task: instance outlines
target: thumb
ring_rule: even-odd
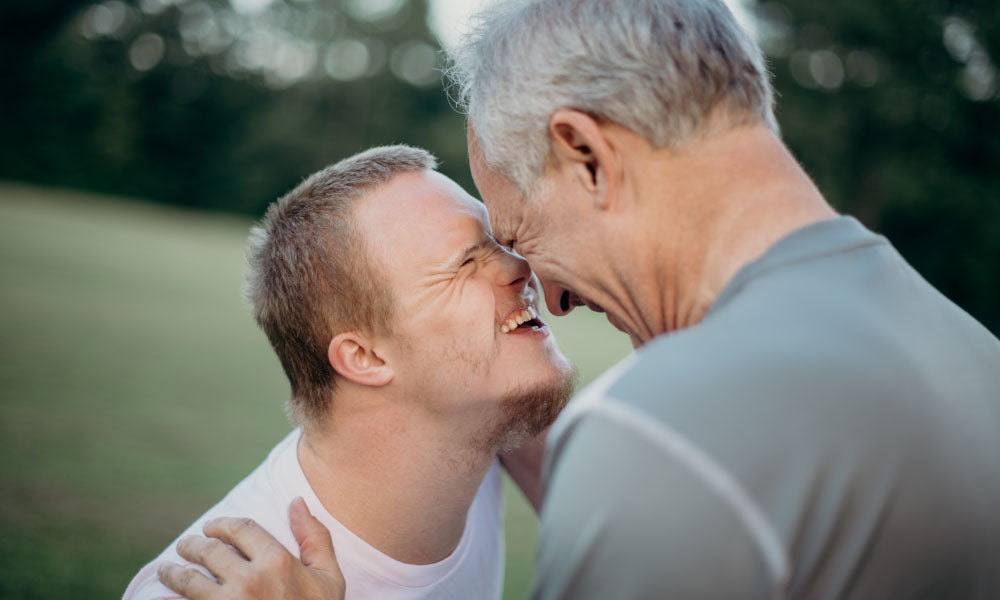
[[[340,574],[340,569],[335,556],[335,552],[329,532],[318,519],[311,515],[303,499],[299,497],[292,501],[290,508],[290,520],[293,534],[300,547],[300,559],[305,566],[324,571],[328,571]]]

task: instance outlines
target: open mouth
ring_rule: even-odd
[[[586,306],[592,311],[599,313],[605,313],[603,307],[575,293],[568,290],[563,290],[560,299],[560,308],[565,312],[570,311],[573,307],[580,306]]]
[[[533,307],[529,307],[515,312],[510,315],[507,320],[500,328],[502,333],[511,333],[518,330],[523,330],[538,329],[545,326],[539,318]]]

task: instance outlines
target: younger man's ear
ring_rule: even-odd
[[[557,170],[568,169],[571,177],[577,179],[582,187],[593,196],[597,207],[603,209],[609,206],[611,201],[610,194],[615,184],[614,179],[608,176],[617,172],[617,159],[610,140],[606,135],[600,123],[588,114],[572,109],[559,109],[552,114],[549,120],[550,147]]]
[[[393,371],[375,349],[372,339],[357,332],[347,332],[336,335],[331,341],[328,348],[328,361],[337,373],[351,381],[362,385],[378,387],[388,384],[393,379]]]

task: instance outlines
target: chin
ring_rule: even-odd
[[[554,365],[549,377],[541,381],[520,384],[509,391],[504,397],[501,404],[501,414],[491,431],[486,437],[486,443],[498,452],[505,452],[517,447],[526,440],[535,437],[551,425],[570,399],[576,382],[576,371],[564,357],[560,364]]]

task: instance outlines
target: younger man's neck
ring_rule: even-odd
[[[408,564],[430,564],[446,558],[458,545],[464,533],[468,511],[495,456],[492,452],[474,450],[446,432],[433,431],[421,426],[419,419],[383,404],[378,408],[368,407],[352,414],[332,413],[323,425],[304,432],[297,449],[298,459],[307,480],[328,512],[342,524],[369,544],[390,557]]]

